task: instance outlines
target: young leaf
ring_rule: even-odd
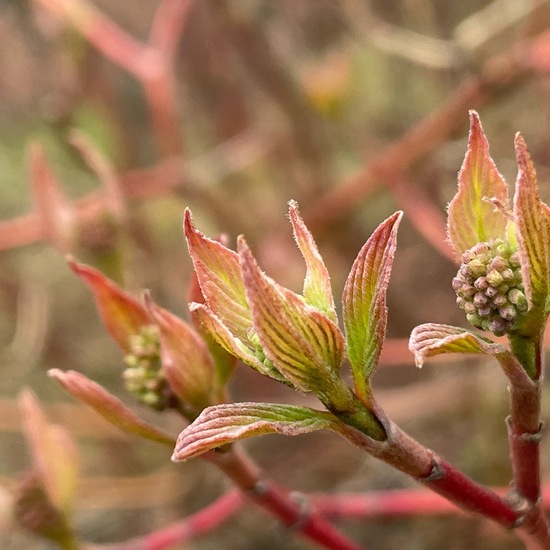
[[[274,433],[290,436],[298,435],[324,429],[338,430],[340,423],[331,413],[319,411],[303,407],[265,403],[229,403],[206,408],[199,417],[180,434],[172,457],[172,461],[183,461],[224,445],[232,443],[240,439]]]
[[[19,405],[23,416],[23,428],[30,446],[36,467],[45,490],[52,505],[58,510],[67,513],[72,506],[76,486],[78,471],[78,456],[76,447],[69,433],[60,426],[49,423],[39,404],[38,400],[31,390],[22,391],[19,401]]]
[[[88,266],[74,262],[70,257],[68,263],[72,270],[87,284],[94,294],[100,315],[107,330],[120,347],[126,352],[130,352],[130,337],[139,333],[143,326],[153,324],[145,308],[141,303],[124,291],[100,272]]]
[[[247,331],[252,325],[252,320],[246,297],[238,255],[219,242],[205,237],[193,224],[190,211],[186,208],[184,222],[184,230],[196,274],[204,297],[209,307],[222,321],[232,334],[242,339],[246,338]]]
[[[525,289],[525,294],[530,305],[538,308],[545,305],[550,281],[550,230],[548,220],[548,209],[540,200],[535,169],[523,138],[519,132],[515,138],[515,147],[518,171],[514,201],[514,214],[516,222],[516,233],[521,259],[522,277]]]
[[[533,384],[522,367],[509,350],[500,344],[459,327],[441,324],[429,323],[415,327],[410,335],[409,348],[414,355],[416,367],[422,368],[425,360],[436,355],[452,353],[467,354],[485,354],[496,358],[506,375],[518,385],[528,385]]]
[[[161,349],[160,353],[163,371],[173,392],[183,401],[201,410],[212,403],[212,397],[216,384],[214,365],[205,343],[195,331],[185,322],[166,310],[156,305],[149,294],[145,294],[145,301],[149,312],[159,328]]]
[[[449,204],[448,211],[448,238],[459,260],[462,253],[480,242],[486,242],[494,238],[504,238],[507,221],[507,217],[501,208],[496,208],[494,202],[505,206],[508,205],[508,193],[506,183],[498,171],[489,153],[489,144],[485,135],[476,111],[470,111],[470,132],[467,152],[458,176],[458,192]]]
[[[403,212],[396,212],[379,226],[361,249],[352,267],[343,291],[343,314],[348,356],[352,369],[356,390],[360,396],[367,397],[368,389],[368,380],[377,365],[385,336],[387,320],[386,291],[389,283],[396,246],[397,231]]]
[[[257,358],[253,351],[238,338],[234,337],[227,328],[215,314],[202,304],[194,303],[190,303],[189,308],[193,321],[196,325],[200,325],[206,334],[225,350],[236,357],[244,363],[250,366],[262,374],[273,378],[279,381],[284,381],[284,378],[274,369],[270,368]]]
[[[58,381],[68,393],[94,410],[109,422],[127,433],[169,445],[173,445],[175,441],[171,436],[152,426],[138,417],[118,399],[99,385],[80,373],[73,371],[64,372],[58,369],[52,369],[48,371],[48,375]]]
[[[289,381],[298,389],[305,392],[321,391],[334,384],[337,379],[343,355],[343,337],[337,326],[325,315],[305,303],[301,297],[275,283],[261,271],[242,236],[237,243],[240,256],[248,301],[253,315],[254,327],[266,356],[283,375]]]
[[[294,201],[290,201],[289,206],[289,214],[293,229],[294,237],[306,263],[306,275],[304,280],[303,295],[308,304],[318,309],[330,318],[332,321],[337,322],[337,318],[331,286],[329,273],[318,250],[317,246],[311,234],[300,216],[297,203]]]

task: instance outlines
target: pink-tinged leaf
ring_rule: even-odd
[[[265,403],[233,403],[214,406],[204,410],[199,417],[180,434],[172,457],[172,461],[183,461],[211,450],[244,438],[275,433],[290,436],[298,435],[324,429],[339,431],[341,424],[332,414],[303,407]]]
[[[33,392],[25,389],[20,396],[19,403],[23,419],[23,428],[33,456],[34,462],[49,500],[54,507],[65,513],[69,512],[72,506],[77,481],[79,461],[76,445],[67,431],[60,426],[50,423],[41,409],[38,400]]]
[[[497,343],[462,328],[441,324],[428,323],[415,327],[411,334],[409,342],[409,349],[414,354],[416,367],[422,368],[425,360],[436,355],[453,353],[464,354],[482,354],[489,355],[497,359],[501,367],[507,376],[518,385],[528,385],[532,383],[525,371],[509,350]]]
[[[209,307],[222,321],[233,334],[241,339],[245,338],[248,330],[252,325],[252,320],[246,297],[238,255],[219,242],[205,237],[193,224],[190,211],[187,209],[185,213],[184,230],[189,250],[202,293]]]
[[[43,148],[39,143],[35,142],[30,145],[28,153],[29,175],[33,197],[34,207],[40,219],[43,232],[55,247],[64,252],[70,252],[75,220],[75,212],[69,200],[65,197],[48,164]]]
[[[403,212],[396,212],[377,228],[359,252],[346,281],[343,293],[343,313],[348,357],[351,364],[356,390],[360,396],[367,397],[369,385],[368,381],[378,362],[385,337],[387,322],[386,293],[390,278],[397,239],[397,232]]]
[[[123,431],[127,433],[172,446],[175,442],[174,438],[139,418],[134,412],[129,409],[117,398],[108,392],[102,387],[85,376],[75,371],[68,371],[64,372],[58,369],[51,369],[47,374],[60,383],[68,393],[94,410],[109,422]]]
[[[536,174],[533,164],[523,137],[518,133],[515,138],[515,147],[518,171],[514,201],[514,216],[516,223],[516,234],[520,255],[522,277],[526,295],[529,305],[537,308],[545,306],[550,280],[550,230],[548,220],[548,209],[540,200]]]
[[[344,342],[340,330],[328,317],[309,305],[299,296],[275,283],[261,271],[244,240],[240,238],[238,242],[248,301],[251,307],[254,323],[254,328],[267,357],[281,374],[298,389],[305,392],[322,391],[332,386],[339,378],[339,371],[343,356]]]
[[[329,273],[318,250],[317,246],[311,234],[300,216],[297,203],[294,201],[290,201],[289,206],[289,214],[293,229],[294,237],[305,261],[306,265],[306,275],[304,280],[303,295],[307,303],[316,308],[329,317],[332,321],[337,322],[337,316],[331,286]]]
[[[192,319],[197,326],[201,326],[205,333],[209,335],[212,339],[226,351],[264,375],[271,377],[279,381],[284,381],[284,378],[272,367],[264,363],[258,359],[253,350],[250,343],[246,344],[239,339],[233,336],[219,318],[203,304],[191,303],[189,307]]]
[[[156,305],[149,294],[145,294],[145,300],[148,310],[159,329],[161,347],[160,352],[163,371],[172,390],[183,402],[187,403],[200,410],[212,404],[216,383],[216,375],[214,365],[205,343],[190,325],[166,310]]]
[[[142,327],[153,323],[145,308],[139,301],[124,291],[100,272],[86,265],[77,263],[68,258],[68,263],[72,270],[87,284],[94,294],[100,315],[107,330],[119,346],[126,352],[130,352],[130,337],[140,332]]]
[[[448,211],[448,238],[454,250],[456,257],[460,260],[461,254],[478,243],[488,241],[494,238],[505,238],[505,232],[508,219],[505,213],[499,208],[495,208],[492,198],[502,205],[508,205],[508,193],[506,184],[489,154],[489,145],[476,112],[470,111],[470,132],[467,152],[458,176],[458,192],[449,204]]]

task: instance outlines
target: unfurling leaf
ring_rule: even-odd
[[[530,380],[521,366],[509,350],[500,344],[459,327],[441,324],[429,323],[414,327],[409,340],[409,348],[414,355],[416,367],[421,368],[426,359],[442,354],[456,353],[463,354],[482,354],[489,355],[497,359],[505,374],[512,380],[520,385],[531,384]]]
[[[107,330],[119,346],[127,353],[131,352],[130,337],[140,333],[143,327],[152,324],[151,320],[144,306],[136,299],[124,291],[100,272],[86,265],[80,264],[68,258],[68,263],[72,270],[87,284],[94,294],[100,315]]]
[[[71,510],[76,486],[78,471],[78,456],[75,444],[68,432],[60,426],[50,423],[41,409],[38,400],[32,391],[26,390],[20,395],[19,404],[23,418],[23,426],[41,482],[52,505],[58,510],[65,514]]]
[[[305,392],[325,392],[339,380],[339,370],[343,355],[343,337],[337,326],[325,315],[305,302],[303,298],[274,282],[261,271],[242,236],[238,245],[248,301],[252,312],[255,330],[263,351],[279,372],[298,389]]]
[[[211,337],[216,343],[229,353],[233,355],[244,363],[252,367],[260,373],[283,382],[284,379],[278,371],[259,360],[254,351],[249,346],[244,344],[240,339],[232,335],[228,329],[215,314],[202,304],[192,303],[189,306],[192,319],[195,324],[201,326],[205,333]]]
[[[290,201],[289,206],[289,214],[293,229],[294,237],[305,261],[307,269],[303,289],[303,295],[307,303],[319,310],[329,317],[332,321],[337,322],[337,318],[331,286],[329,273],[318,250],[317,246],[311,234],[302,219],[299,213],[296,201]]]
[[[265,403],[232,403],[218,405],[204,410],[199,417],[180,434],[172,457],[172,461],[182,461],[199,455],[211,450],[244,438],[275,433],[290,436],[298,435],[324,429],[339,431],[341,424],[331,413],[319,411],[303,407]]]
[[[448,237],[458,260],[463,253],[478,243],[485,242],[498,238],[504,238],[508,220],[506,213],[502,210],[508,206],[508,193],[506,183],[498,171],[489,153],[489,145],[478,116],[476,112],[470,111],[470,132],[467,152],[458,177],[459,190],[450,203],[448,209]]]
[[[213,398],[216,382],[216,375],[213,362],[205,343],[190,325],[164,309],[155,304],[149,294],[145,294],[145,299],[148,310],[159,329],[161,347],[160,352],[162,368],[172,391],[184,402],[199,410],[213,404]]]
[[[376,229],[360,251],[352,267],[343,291],[343,315],[348,356],[352,369],[356,390],[361,397],[367,397],[369,378],[377,365],[385,336],[387,321],[386,292],[389,282],[396,247],[397,231],[402,216],[402,212],[396,212]]]
[[[516,223],[516,234],[521,260],[522,276],[526,295],[529,305],[537,309],[544,309],[550,282],[550,229],[548,215],[548,207],[541,202],[538,189],[536,173],[533,164],[523,137],[518,133],[515,139],[515,147],[518,171],[514,201],[514,215]]]
[[[73,371],[64,372],[58,369],[52,369],[47,373],[62,385],[68,393],[94,410],[109,422],[127,433],[169,445],[174,445],[175,439],[139,418],[135,413],[126,407],[122,402],[99,385],[80,373]]]
[[[184,223],[184,230],[189,250],[202,293],[208,306],[221,320],[231,333],[242,339],[246,338],[248,329],[252,326],[252,320],[246,297],[238,255],[219,242],[205,237],[193,224],[190,211],[186,209]]]

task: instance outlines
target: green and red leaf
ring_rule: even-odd
[[[54,507],[66,513],[70,511],[74,498],[78,474],[79,464],[77,448],[70,434],[61,426],[50,423],[41,408],[37,398],[33,392],[25,389],[20,396],[19,403],[23,420],[23,429],[30,447],[35,465],[49,500]]]
[[[531,381],[519,363],[508,349],[502,345],[462,328],[443,324],[429,323],[414,327],[409,340],[409,348],[414,355],[416,367],[421,368],[426,359],[442,354],[456,353],[461,354],[485,354],[496,358],[505,374],[518,385],[529,385]]]
[[[540,199],[535,169],[523,137],[518,133],[515,139],[515,147],[518,171],[514,201],[514,215],[516,223],[516,236],[520,253],[522,274],[525,292],[529,305],[538,308],[544,308],[550,283],[550,232],[548,208]]]
[[[220,346],[229,353],[256,370],[260,373],[280,381],[284,380],[278,371],[267,366],[257,358],[253,350],[239,339],[232,335],[228,329],[216,315],[205,306],[203,304],[191,303],[189,307],[192,319],[195,324],[202,327],[202,330]]]
[[[246,297],[239,259],[238,255],[219,242],[208,238],[194,227],[190,212],[187,208],[185,213],[184,230],[190,254],[202,293],[209,307],[222,321],[233,334],[242,339],[246,338],[247,331],[252,325],[252,320]]]
[[[248,301],[252,312],[255,330],[266,356],[283,375],[290,382],[299,390],[309,392],[323,389],[333,384],[338,375],[343,356],[344,343],[342,335],[338,327],[325,315],[306,303],[301,297],[273,281],[262,272],[243,238],[239,238],[238,246]]]
[[[148,310],[159,329],[160,343],[160,353],[163,371],[172,390],[183,402],[188,403],[200,410],[213,403],[212,398],[216,384],[216,374],[213,361],[205,343],[192,327],[181,319],[155,304],[149,294],[145,294],[145,299]]]
[[[298,206],[295,201],[290,201],[289,206],[289,215],[293,229],[294,237],[297,244],[304,258],[306,265],[306,275],[304,280],[303,293],[306,302],[310,305],[318,309],[333,321],[337,323],[337,318],[331,286],[329,273],[323,261],[313,237],[309,231],[299,213]]]
[[[396,246],[398,226],[402,217],[402,212],[396,212],[376,229],[360,251],[350,271],[343,292],[343,315],[348,356],[352,369],[356,390],[361,397],[368,397],[368,381],[378,362],[385,337],[387,321],[386,292],[390,278]]]
[[[338,431],[341,424],[331,413],[319,411],[303,407],[266,403],[232,403],[218,405],[204,410],[199,417],[180,434],[172,457],[172,461],[183,461],[200,455],[208,451],[234,442],[241,439],[275,433],[290,436],[294,436],[323,429],[330,429]]]
[[[120,347],[126,352],[130,352],[130,336],[140,333],[142,327],[152,324],[150,317],[143,305],[100,272],[89,266],[77,263],[69,258],[68,263],[71,268],[89,287],[93,292],[100,315],[107,330]]]
[[[94,410],[109,422],[127,433],[172,446],[176,440],[170,436],[139,418],[135,413],[128,408],[117,398],[108,392],[101,386],[80,373],[73,371],[64,372],[58,369],[51,369],[47,374],[62,385],[68,393]]]
[[[480,242],[486,242],[494,238],[504,238],[508,219],[506,213],[502,210],[508,206],[508,193],[507,186],[490,155],[488,142],[476,112],[470,111],[470,132],[467,152],[458,176],[458,192],[449,204],[448,211],[448,238],[454,250],[456,256],[459,260],[462,253]],[[502,206],[495,208],[495,203]]]

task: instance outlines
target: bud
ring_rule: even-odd
[[[453,288],[457,295],[457,305],[466,312],[468,321],[475,327],[492,332],[498,336],[511,332],[514,328],[520,315],[527,310],[527,301],[525,295],[517,253],[510,244],[501,239],[492,239],[487,242],[479,243],[462,255],[463,263],[452,283]]]
[[[160,345],[158,328],[154,325],[144,325],[139,333],[131,336],[129,340],[130,352],[124,359],[127,367],[123,373],[125,388],[140,401],[156,410],[163,410],[169,406],[171,392],[162,368],[160,356]]]

